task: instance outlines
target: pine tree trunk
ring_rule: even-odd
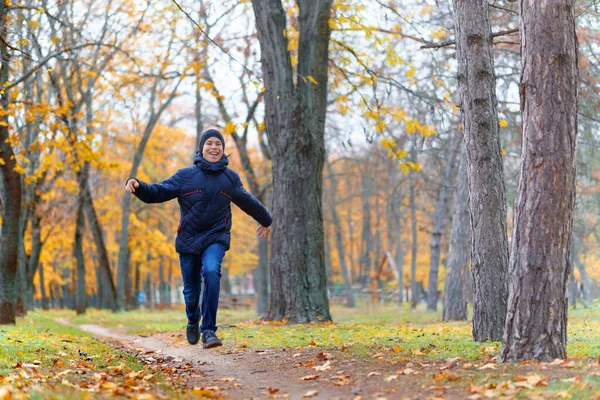
[[[252,0],[261,50],[261,58],[265,91],[266,127],[271,148],[273,177],[273,222],[270,264],[271,286],[268,311],[264,318],[268,320],[279,320],[287,318],[290,323],[331,320],[327,293],[325,269],[322,206],[322,172],[325,152],[324,133],[327,94],[328,50],[330,31],[328,23],[332,0],[314,1],[299,0],[299,61],[295,78],[287,46],[287,39],[283,33],[286,26],[286,15],[280,0]],[[309,76],[318,83],[311,83]]]
[[[569,258],[575,196],[578,89],[578,43],[575,29],[574,0],[550,0],[543,2],[527,2],[520,0],[521,61],[522,67],[520,88],[523,119],[523,141],[517,198],[514,209],[514,227],[509,268],[509,290],[508,307],[504,337],[500,358],[503,362],[535,359],[543,362],[566,357],[567,311],[566,285],[570,272]]]
[[[467,164],[464,146],[462,144],[463,150],[459,167],[455,205],[450,241],[450,245],[447,266],[447,274],[444,295],[443,321],[458,321],[467,320],[467,291],[469,283],[469,278],[468,280],[471,242],[471,227],[469,221]]]
[[[471,213],[472,241],[473,304],[473,337],[474,341],[501,340],[506,311],[507,292],[506,275],[508,260],[508,247],[506,221],[506,200],[498,122],[492,41],[488,12],[489,6],[487,0],[466,1],[462,0],[453,0],[458,62],[459,68],[457,79],[459,86],[460,100],[467,153],[469,189],[469,200]]]

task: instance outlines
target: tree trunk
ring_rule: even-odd
[[[416,308],[419,302],[420,296],[416,279],[416,269],[417,247],[417,226],[416,213],[415,190],[414,171],[409,171],[410,198],[409,198],[411,217],[411,231],[412,235],[411,248],[411,308]],[[414,163],[414,156],[413,161]]]
[[[287,46],[288,42],[283,33],[286,26],[286,15],[280,0],[252,0],[261,50],[261,58],[265,91],[266,124],[272,156],[273,168],[273,213],[276,217],[273,226],[270,263],[271,279],[271,291],[268,311],[264,319],[277,320],[288,318],[289,323],[331,320],[326,283],[322,207],[322,172],[325,152],[324,133],[327,94],[328,50],[330,31],[328,23],[332,0],[313,1],[299,0],[299,63],[295,78]],[[306,77],[312,77],[317,83],[313,83]]]
[[[34,286],[34,278],[39,266],[39,261],[43,244],[41,238],[41,219],[34,210],[32,217],[31,225],[32,247],[31,254],[28,260],[27,267],[27,288],[26,301],[28,310],[33,310]],[[40,201],[37,193],[34,197],[34,202]]]
[[[467,292],[469,281],[468,276],[469,270],[471,235],[471,227],[469,223],[468,190],[467,164],[464,144],[460,162],[457,183],[457,187],[454,214],[452,221],[452,227],[448,260],[447,267],[447,273],[444,296],[443,321],[458,321],[467,320]]]
[[[457,50],[459,69],[457,78],[458,82],[467,155],[472,234],[473,312],[473,337],[474,341],[501,340],[506,311],[507,290],[506,277],[508,254],[506,200],[498,120],[491,30],[489,25],[487,0],[468,1],[453,0]]]
[[[370,184],[372,178],[363,172],[362,177],[361,195],[362,203],[362,223],[361,244],[361,248],[363,252],[360,259],[360,269],[359,278],[363,288],[369,287],[372,249],[373,241],[373,237],[371,229],[371,214],[370,199],[371,195]],[[378,262],[377,257],[375,257],[375,262]]]
[[[9,135],[8,121],[6,116],[1,116],[0,121],[0,158],[4,161],[0,163],[1,191],[4,195],[2,199],[2,224],[0,228],[0,280],[0,324],[15,324],[15,280],[17,271],[18,251],[19,244],[22,239],[19,235],[19,218],[21,210],[21,183],[19,174],[15,172],[16,162],[11,145],[7,142]],[[0,2],[0,33],[5,41],[0,44],[1,67],[0,72],[0,86],[8,82],[10,65],[11,50],[7,48],[6,40],[10,40],[7,31],[7,17],[8,7],[5,2]],[[0,105],[4,110],[8,109],[9,92],[5,91],[0,96]]]
[[[39,267],[39,279],[41,298],[41,307],[44,311],[49,309],[48,303],[48,299],[46,295],[45,284],[43,265],[40,262]]]
[[[567,311],[566,285],[570,271],[569,258],[575,196],[578,90],[578,43],[575,29],[574,0],[550,0],[538,3],[520,0],[521,18],[520,22],[522,71],[520,84],[523,127],[523,141],[517,198],[514,209],[514,229],[509,270],[509,293],[507,317],[500,359],[505,362],[533,359],[548,361],[566,357]]]
[[[346,305],[351,308],[355,307],[355,302],[352,290],[348,268],[346,261],[346,256],[343,244],[341,224],[336,208],[335,200],[333,196],[337,191],[338,182],[329,164],[327,164],[328,171],[330,176],[331,186],[330,195],[328,196],[329,200],[329,206],[335,233],[336,248],[340,262],[340,266],[343,278],[346,302]]]
[[[433,218],[433,228],[432,239],[430,247],[430,265],[428,290],[427,309],[433,311],[437,310],[438,294],[438,284],[439,264],[441,253],[441,240],[447,219],[449,191],[452,183],[456,157],[456,144],[460,143],[460,136],[458,133],[449,142],[446,156],[444,162],[444,171],[435,212]]]
[[[141,282],[140,272],[140,268],[139,263],[136,263],[135,267],[134,284],[134,289],[135,293],[134,294],[136,298],[139,298],[140,288]],[[140,304],[139,299],[138,301],[138,307],[142,306],[144,304]],[[147,296],[146,300],[148,301],[149,297]]]
[[[83,252],[83,238],[85,229],[84,200],[89,173],[90,161],[86,161],[81,169],[77,174],[79,185],[78,203],[76,217],[76,225],[74,243],[74,257],[77,266],[76,285],[76,297],[75,308],[77,315],[85,314],[87,305],[87,301],[85,277],[85,260]]]

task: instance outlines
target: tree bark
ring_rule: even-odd
[[[506,200],[498,120],[491,30],[489,23],[487,0],[466,1],[462,0],[453,0],[458,62],[458,80],[468,167],[469,199],[471,213],[472,239],[473,307],[473,337],[474,341],[501,340],[506,311],[507,290],[506,277],[508,254]]]
[[[21,183],[19,174],[15,172],[16,162],[11,145],[7,142],[9,135],[8,121],[6,116],[1,116],[0,121],[0,157],[3,161],[0,165],[0,173],[2,193],[2,224],[0,228],[0,280],[0,324],[15,324],[15,280],[17,271],[18,251],[19,244],[22,239],[19,235],[19,218],[21,210]],[[5,42],[0,42],[0,58],[1,62],[0,77],[0,85],[4,86],[8,81],[11,54]],[[9,40],[7,29],[7,19],[8,7],[5,2],[0,2],[0,34],[5,40]],[[8,110],[9,93],[6,91],[0,95],[0,105],[3,110]]]
[[[296,82],[284,33],[286,26],[286,15],[280,0],[252,0],[261,51],[261,58],[265,91],[266,125],[273,162],[273,213],[275,217],[273,226],[270,263],[271,277],[271,291],[268,311],[264,319],[277,320],[288,318],[288,323],[301,323],[313,321],[331,320],[326,283],[322,207],[322,173],[325,153],[324,138],[324,128],[326,113],[328,63],[328,50],[330,31],[328,23],[332,0],[298,0],[300,25],[299,52]],[[308,77],[312,77],[317,83],[312,83]]]
[[[74,246],[74,258],[76,261],[76,293],[75,310],[78,315],[84,314],[87,307],[87,301],[85,277],[85,260],[83,252],[83,238],[85,227],[84,205],[85,187],[87,184],[87,180],[89,168],[89,162],[86,161],[82,169],[78,172],[79,188],[78,200]]]
[[[469,223],[468,192],[467,161],[464,146],[463,149],[459,166],[454,214],[452,221],[452,228],[451,232],[449,253],[447,267],[447,274],[444,294],[443,321],[458,321],[467,320],[467,292],[469,281],[468,276],[469,270],[471,235],[471,227]]]
[[[456,144],[461,142],[455,138],[451,138],[444,162],[444,171],[435,212],[434,211],[432,240],[430,246],[430,260],[429,281],[427,305],[427,309],[433,311],[437,310],[438,294],[438,285],[439,265],[441,253],[441,240],[447,218],[449,193],[453,178],[453,174],[455,169],[456,151]],[[460,137],[457,133],[456,137],[460,139]]]
[[[543,362],[566,357],[567,311],[566,285],[570,271],[569,259],[575,197],[578,90],[578,44],[575,27],[574,0],[550,0],[540,3],[520,0],[521,61],[522,67],[520,87],[523,118],[523,141],[517,198],[514,209],[514,227],[509,268],[509,293],[507,314],[500,360],[504,362],[535,359]]]

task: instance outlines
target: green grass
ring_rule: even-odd
[[[128,373],[139,372],[143,375],[153,373],[157,380],[152,382],[161,384],[164,377],[149,370],[134,357],[96,340],[92,336],[72,327],[56,322],[54,318],[69,316],[71,312],[44,312],[36,311],[23,318],[18,318],[17,325],[0,326],[0,387],[7,384],[15,391],[31,398],[61,398],[72,399],[91,397],[77,388],[92,386],[100,381],[106,381],[108,387],[112,382],[120,386]],[[146,390],[164,392],[165,388],[152,383],[146,386]],[[103,378],[95,380],[94,373],[107,373]],[[58,376],[62,371],[72,371]],[[167,389],[166,393],[171,393],[171,389]]]
[[[423,305],[414,310],[407,306],[362,304],[354,309],[332,305],[333,323],[294,325],[260,321],[253,310],[219,310],[219,335],[226,341],[239,348],[260,349],[268,348],[313,349],[320,351],[342,350],[350,357],[396,364],[400,368],[410,362],[414,364],[429,363],[436,365],[448,358],[461,357],[461,363],[486,364],[500,350],[500,342],[476,343],[471,340],[471,322],[443,323],[440,312],[427,312]],[[442,383],[464,389],[470,384],[487,386],[500,393],[509,389],[495,389],[494,385],[509,381],[513,384],[523,375],[539,374],[547,385],[519,392],[516,398],[529,398],[534,395],[556,398],[563,392],[575,399],[587,399],[600,395],[600,368],[594,360],[600,356],[600,316],[597,308],[570,310],[569,319],[568,355],[575,360],[575,365],[557,370],[537,371],[536,367],[525,365],[502,365],[495,371],[479,371],[474,367],[468,370],[457,370],[463,377],[455,382],[446,381]],[[50,318],[68,318],[74,324],[93,323],[118,328],[131,334],[149,334],[161,332],[183,332],[186,320],[182,307],[170,310],[137,310],[114,314],[109,311],[90,310],[84,315],[76,317],[72,311],[35,312],[30,314],[35,326],[24,321],[19,328],[30,337],[29,348],[17,359],[31,358],[33,349],[46,342],[35,344],[35,335],[41,331],[54,338],[54,350],[37,350],[46,363],[59,346],[66,347],[73,355],[81,345],[95,347],[89,337],[67,327],[53,323]],[[432,376],[440,371],[435,368],[420,377],[426,385],[436,384]],[[2,359],[13,353],[20,343],[13,343],[11,349],[2,345]],[[16,358],[10,360],[0,365],[0,375],[10,370],[10,365]],[[79,335],[78,342],[61,342],[62,332],[68,338]],[[111,349],[98,348],[98,354]],[[564,381],[575,377],[582,378],[575,381]]]

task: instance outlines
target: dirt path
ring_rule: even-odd
[[[127,335],[116,329],[89,324],[75,326],[133,354],[145,361],[156,361],[178,365],[186,364],[187,372],[181,382],[189,388],[210,388],[226,399],[259,399],[280,398],[301,399],[305,398],[328,399],[425,399],[439,395],[443,388],[423,387],[422,382],[423,376],[402,375],[399,367],[371,360],[353,359],[340,352],[336,354],[322,353],[318,349],[304,348],[300,350],[280,349],[259,350],[239,348],[228,342],[221,348],[206,350],[198,345],[192,346],[185,342],[182,334],[161,334],[144,337]]]

